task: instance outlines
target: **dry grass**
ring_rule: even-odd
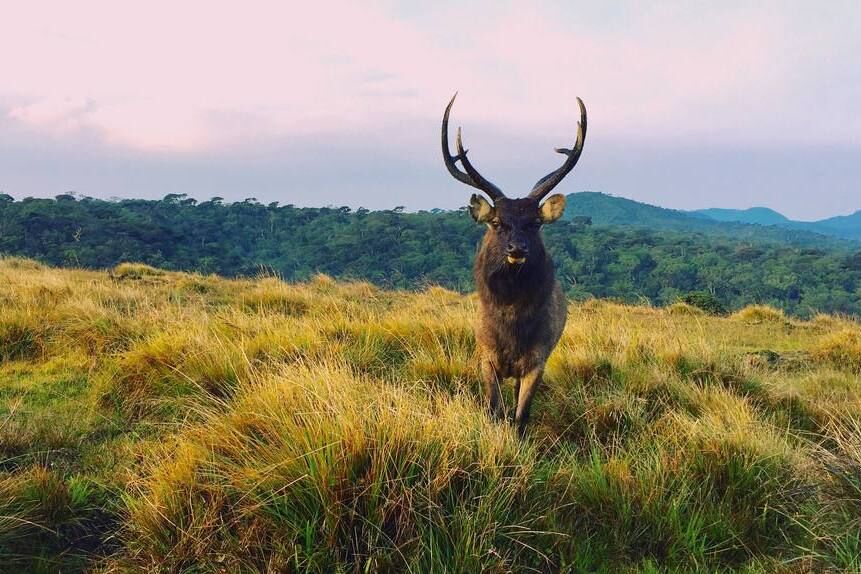
[[[149,277],[159,277],[165,275],[164,271],[142,263],[125,262],[118,265],[113,269],[112,276],[118,279],[137,280]]]
[[[787,318],[783,311],[766,305],[750,305],[730,315],[732,319],[752,324],[765,323],[783,323],[787,322]]]
[[[666,311],[673,315],[701,316],[707,314],[704,310],[684,302],[679,301],[667,307]]]
[[[814,350],[814,355],[819,359],[833,363],[836,367],[848,369],[861,373],[861,329],[845,329],[825,336]]]
[[[723,319],[679,303],[665,310],[594,301],[571,306],[568,327],[549,365],[527,441],[519,442],[508,426],[489,422],[481,407],[472,325],[476,300],[434,286],[417,293],[382,291],[364,282],[343,283],[321,274],[306,284],[288,284],[274,277],[231,281],[125,264],[109,274],[48,268],[22,259],[2,259],[0,271],[0,562],[18,570],[375,572],[664,571],[852,571],[861,568],[861,461],[857,445],[861,443],[861,325],[849,318],[819,316],[810,322],[790,321],[776,310],[755,305]]]

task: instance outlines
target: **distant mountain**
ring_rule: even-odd
[[[808,224],[812,230],[822,233],[858,240],[861,240],[861,209],[852,214],[847,216],[838,216]]]
[[[724,209],[704,209],[690,212],[713,220],[725,222],[734,222],[763,225],[772,225],[790,229],[801,230],[846,239],[861,240],[861,210],[847,216],[839,216],[812,222],[790,220],[781,214],[771,209],[763,207],[755,207],[746,210]]]
[[[752,241],[778,241],[798,245],[840,245],[851,248],[854,243],[846,240],[861,240],[861,211],[851,216],[837,217],[817,222],[799,222],[790,220],[774,210],[766,208],[754,208],[743,210],[721,209],[710,209],[695,211],[684,211],[664,208],[598,192],[581,192],[567,195],[566,218],[572,221],[588,217],[594,225],[639,227],[654,230],[688,231]]]
[[[763,225],[778,225],[789,223],[790,220],[778,212],[766,207],[754,207],[745,210],[713,208],[697,210],[690,213],[700,214],[716,221],[745,223]]]

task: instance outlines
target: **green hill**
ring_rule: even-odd
[[[747,223],[761,225],[779,225],[789,223],[790,220],[778,212],[766,207],[755,207],[743,210],[735,209],[727,209],[715,208],[703,209],[690,212],[691,213],[702,215],[717,221]]]
[[[836,236],[849,238],[861,241],[861,209],[852,214],[847,216],[838,216],[812,223],[809,228],[817,232],[831,234]]]
[[[694,232],[717,236],[731,237],[740,240],[781,242],[794,245],[819,246],[840,246],[851,249],[856,244],[852,239],[861,239],[861,225],[856,236],[852,234],[856,221],[851,218],[845,221],[837,217],[830,227],[824,221],[822,226],[787,220],[779,213],[763,208],[755,208],[751,210],[703,210],[691,212],[664,208],[598,192],[579,192],[567,196],[566,217],[571,220],[580,217],[590,217],[593,224],[645,228],[655,231],[673,230]],[[781,219],[785,221],[779,225],[770,222]]]
[[[635,226],[656,229],[675,229],[692,230],[702,224],[698,219],[683,211],[668,209],[598,192],[585,191],[567,195],[566,212],[566,217],[570,219],[579,216],[589,216],[595,225]]]
[[[763,207],[757,207],[744,210],[711,208],[687,212],[711,220],[730,223],[743,223],[767,226],[775,226],[787,229],[806,231],[812,233],[857,241],[861,241],[861,210],[846,216],[838,216],[811,222],[792,220],[773,210]]]

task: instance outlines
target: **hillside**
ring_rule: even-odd
[[[844,221],[839,218],[829,227],[826,221],[814,223],[796,222],[784,218],[781,214],[765,208],[755,208],[748,210],[709,209],[694,211],[683,211],[664,208],[598,192],[580,192],[567,196],[566,218],[572,219],[578,216],[590,216],[594,225],[601,225],[643,228],[657,232],[670,230],[699,233],[710,236],[725,237],[754,242],[778,242],[797,246],[856,249],[860,246],[852,240],[861,238],[861,227],[854,231],[855,220]]]
[[[110,273],[53,269],[14,257],[0,262],[0,570],[15,572],[239,572],[518,572],[799,571],[857,571],[861,566],[861,328],[857,322],[824,315],[800,322],[767,307],[750,307],[728,317],[713,317],[681,304],[664,310],[594,301],[571,305],[564,337],[551,359],[527,438],[521,444],[510,427],[489,422],[480,405],[473,334],[475,299],[434,286],[415,293],[382,290],[364,282],[337,282],[324,275],[296,285],[270,277],[236,281],[125,264]]]
[[[849,238],[857,240],[861,240],[861,209],[852,214],[847,216],[838,216],[818,221],[811,224],[806,224],[812,229],[820,233],[828,233],[836,236]]]
[[[228,205],[216,199],[202,203],[180,196],[166,196],[162,201],[126,200],[115,202],[61,196],[54,200],[0,201],[0,254],[29,257],[53,264],[106,270],[124,261],[139,261],[162,268],[235,276],[254,276],[264,269],[290,280],[305,280],[320,271],[336,277],[368,280],[379,286],[415,289],[430,282],[463,292],[472,289],[472,259],[484,229],[462,211],[406,213],[399,210],[378,211],[262,205],[251,200]],[[701,218],[597,194],[570,195],[569,215],[591,204],[605,206],[591,225],[563,221],[546,227],[544,234],[565,291],[580,301],[594,297],[667,305],[692,292],[709,292],[731,311],[752,303],[767,303],[798,316],[809,317],[820,311],[861,315],[861,245],[802,232],[759,226],[703,222]],[[634,220],[641,228],[618,222]]]
[[[781,225],[789,223],[790,220],[778,212],[768,208],[762,207],[754,207],[746,209],[729,209],[713,208],[697,210],[690,213],[698,214],[717,221],[746,223],[760,225]]]
[[[643,227],[652,229],[693,230],[706,226],[717,227],[709,222],[703,224],[702,220],[694,217],[683,211],[668,209],[598,192],[585,191],[567,195],[565,218],[571,219],[577,216],[590,216],[594,225],[629,226]]]
[[[861,210],[846,216],[838,216],[811,222],[790,220],[776,211],[762,207],[757,207],[744,210],[712,208],[686,212],[716,221],[775,226],[787,229],[791,229],[856,241],[861,241]]]

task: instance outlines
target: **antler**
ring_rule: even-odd
[[[573,149],[557,148],[555,151],[567,156],[567,158],[561,167],[540,179],[535,185],[528,196],[540,200],[548,194],[575,166],[581,154],[583,149],[587,126],[587,116],[584,104],[578,96],[577,101],[579,105],[581,117],[578,126],[577,138]]]
[[[448,126],[449,114],[458,93],[455,93],[445,110],[441,129],[443,155],[446,167],[453,177],[459,181],[482,191],[495,201],[506,197],[501,190],[482,176],[472,165],[466,155],[468,150],[463,149],[460,126],[457,132],[456,143],[458,155],[452,157],[449,146],[448,137]],[[466,172],[461,172],[455,164],[459,160]]]

